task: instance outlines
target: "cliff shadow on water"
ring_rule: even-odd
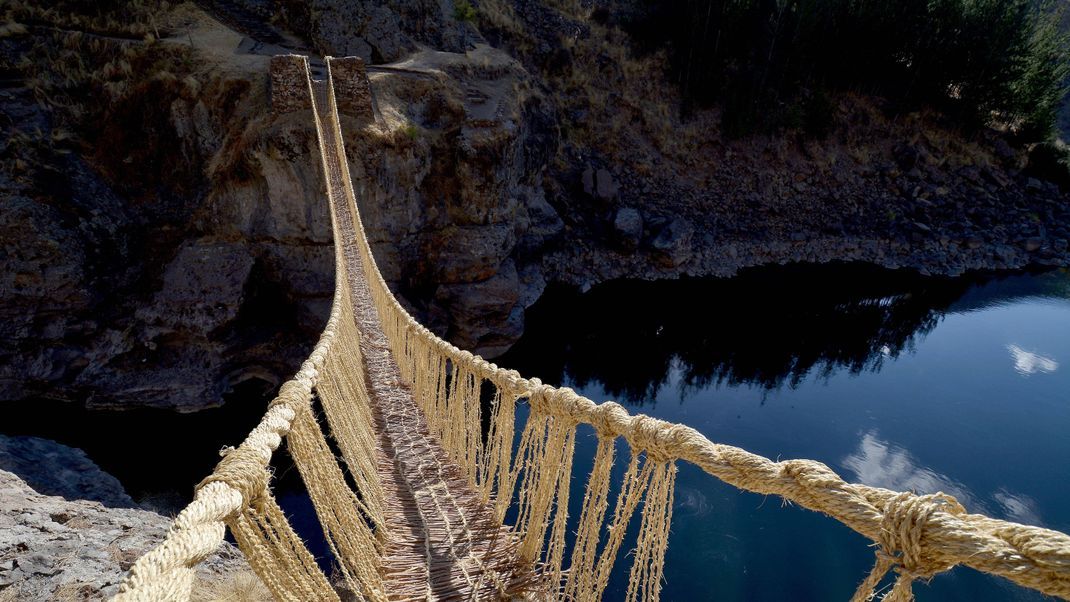
[[[808,375],[827,376],[840,369],[856,373],[881,370],[883,362],[911,351],[915,343],[928,334],[948,311],[965,311],[1003,298],[1038,294],[1048,280],[1017,275],[979,274],[960,278],[928,277],[909,270],[889,270],[859,264],[773,266],[749,269],[730,279],[684,279],[668,281],[616,280],[583,291],[570,287],[552,286],[528,312],[526,334],[498,363],[537,376],[550,383],[567,383],[581,388],[596,383],[619,401],[636,404],[649,403],[670,380],[671,371],[679,369],[683,396],[689,391],[714,386],[751,386],[770,391],[799,385]],[[983,286],[1004,279],[998,288]]]

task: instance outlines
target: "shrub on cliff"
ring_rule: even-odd
[[[1070,190],[1070,148],[1059,143],[1049,142],[1034,146],[1029,153],[1027,166],[1025,170],[1025,175],[1055,183],[1063,190]]]
[[[644,48],[670,48],[673,74],[691,103],[723,103],[727,131],[739,133],[783,127],[802,114],[806,120],[820,122],[824,117],[811,113],[822,105],[811,101],[825,90],[848,89],[885,96],[895,108],[910,109],[922,104],[934,106],[970,125],[998,120],[1017,124],[1025,136],[1039,140],[1049,135],[1068,72],[1067,42],[1058,29],[1058,10],[1046,0],[890,0],[876,3],[851,0],[635,0],[625,24]]]

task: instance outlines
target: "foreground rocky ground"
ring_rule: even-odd
[[[82,601],[107,599],[116,593],[121,578],[137,558],[159,542],[167,530],[169,518],[140,509],[107,507],[98,502],[66,499],[37,493],[13,473],[0,470],[0,600],[9,601],[35,600]],[[268,600],[270,596],[254,577],[238,550],[226,543],[218,552],[200,566],[194,599],[199,600],[217,600],[241,593],[240,600]]]
[[[343,115],[350,167],[362,193],[362,211],[383,273],[423,321],[462,347],[492,356],[505,352],[524,330],[524,312],[554,280],[584,287],[620,276],[649,279],[732,274],[746,266],[797,261],[861,261],[936,274],[1070,264],[1070,207],[1065,192],[1031,165],[1031,150],[994,131],[966,134],[925,111],[891,119],[875,99],[847,95],[837,100],[829,135],[815,140],[790,133],[733,140],[720,135],[716,110],[680,116],[674,90],[659,75],[656,58],[631,58],[617,33],[563,8],[503,0],[479,3],[478,27],[437,3],[393,0],[373,9],[361,2],[319,0],[310,4],[259,2],[181,4],[125,37],[53,27],[29,18],[0,37],[0,62],[10,84],[0,91],[3,122],[14,133],[0,145],[0,400],[62,399],[95,407],[156,406],[188,411],[270,393],[303,360],[323,325],[333,289],[333,258],[315,137],[308,114],[271,112],[266,57],[279,51],[361,55],[368,60],[375,111]],[[34,63],[84,65],[85,72],[54,74]]]

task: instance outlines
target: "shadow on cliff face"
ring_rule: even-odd
[[[821,266],[795,266],[748,269],[734,279],[700,279],[656,282],[612,281],[582,294],[574,289],[553,288],[528,313],[528,332],[499,364],[537,375],[550,383],[601,384],[609,395],[634,403],[650,402],[668,381],[672,370],[680,369],[684,388],[748,385],[768,390],[799,384],[805,377],[845,369],[853,373],[880,370],[883,362],[911,350],[916,340],[933,329],[950,306],[986,277],[952,279],[923,277],[910,272],[884,270],[859,265]]]
[[[290,373],[297,371],[291,357],[305,357],[316,337],[313,333],[326,322],[326,316],[322,316],[322,321],[306,317],[303,325],[302,307],[293,298],[283,283],[270,279],[267,270],[261,261],[256,260],[245,283],[241,304],[234,319],[212,334],[212,338],[223,342],[238,353],[224,385],[228,393],[235,391],[237,387],[248,385],[240,397],[249,396],[248,387],[273,389],[290,377]],[[280,356],[279,349],[288,349]]]

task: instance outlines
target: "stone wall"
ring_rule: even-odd
[[[331,58],[329,62],[335,90],[336,100],[339,112],[351,116],[372,119],[373,113],[370,83],[366,72],[364,60],[359,57]]]
[[[307,80],[308,74],[308,62],[307,57],[296,55],[278,55],[272,57],[270,63],[271,93],[272,107],[277,114],[282,114],[311,109]]]

